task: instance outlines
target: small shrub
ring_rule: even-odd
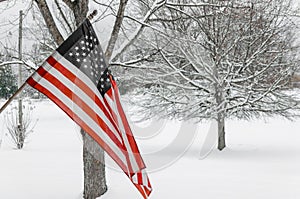
[[[32,133],[35,126],[36,122],[32,123],[32,112],[34,108],[34,107],[29,99],[23,103],[22,108],[22,113],[21,125],[20,122],[18,108],[18,104],[19,103],[15,102],[11,105],[11,109],[7,113],[5,118],[7,130],[8,130],[8,135],[11,139],[12,142],[18,150],[23,148],[27,138],[30,133]]]

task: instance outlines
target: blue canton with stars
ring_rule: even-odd
[[[85,75],[89,77],[94,84],[95,84],[102,95],[104,95],[106,91],[110,89],[111,85],[110,80],[110,74],[105,61],[103,52],[100,45],[99,41],[92,26],[89,21],[90,20],[85,20],[79,28],[56,50],[75,66],[82,71]]]

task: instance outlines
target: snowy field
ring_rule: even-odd
[[[234,121],[228,121],[226,127],[228,148],[221,152],[214,150],[204,159],[205,152],[202,146],[211,146],[210,140],[204,142],[210,127],[209,123],[199,125],[197,129],[193,129],[193,124],[179,130],[183,123],[171,121],[165,122],[154,122],[162,128],[153,127],[152,130],[157,132],[149,132],[150,128],[145,124],[139,128],[135,127],[137,135],[137,141],[143,154],[146,163],[149,167],[149,175],[154,190],[150,198],[155,199],[164,199],[168,198],[177,199],[187,198],[192,199],[265,199],[269,198],[276,199],[300,199],[300,120],[292,122],[274,118],[267,121],[254,121],[250,122]],[[23,150],[14,150],[11,143],[6,135],[3,114],[0,116],[0,139],[2,143],[0,147],[0,199],[82,199],[83,177],[81,156],[82,144],[77,126],[60,110],[50,101],[35,102],[34,117],[39,119],[34,131],[29,137],[28,142]],[[109,190],[101,199],[142,199],[139,194],[124,174],[115,168],[114,164],[107,157],[107,180]],[[143,136],[144,131],[148,136]]]

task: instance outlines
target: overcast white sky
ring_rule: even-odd
[[[25,13],[29,8],[32,1],[28,0],[10,0],[7,2],[1,2],[0,5],[0,49],[4,45],[8,45],[12,47],[17,48],[18,29],[19,17],[19,11],[23,9]],[[111,18],[104,21],[97,23],[94,27],[101,42],[104,47],[108,39],[107,35],[110,33],[113,23],[110,21],[114,18]],[[28,29],[33,26],[33,20],[31,12],[27,12],[24,21],[24,35],[26,35],[26,30],[28,33]],[[25,36],[23,39],[23,51],[25,52],[30,49],[33,43],[38,41],[36,39],[32,39],[28,40]],[[96,6],[90,5],[90,10],[93,10]],[[299,4],[300,0],[295,0],[295,5]],[[66,36],[68,35],[63,35]]]

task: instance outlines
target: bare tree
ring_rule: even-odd
[[[280,0],[256,1],[226,1],[212,0],[200,2],[180,0],[166,2],[163,9],[148,21],[149,30],[144,36],[139,38],[139,42],[143,42],[143,46],[139,50],[140,54],[148,54],[140,58],[136,57],[135,61],[130,60],[122,62],[129,68],[135,68],[135,75],[132,81],[139,85],[145,85],[134,91],[138,94],[142,94],[136,103],[140,104],[149,117],[159,115],[163,117],[172,117],[188,119],[215,119],[218,123],[218,149],[222,150],[225,146],[225,118],[249,119],[256,117],[278,115],[289,118],[295,117],[295,113],[293,110],[297,109],[299,100],[288,91],[289,80],[296,69],[298,62],[294,35],[296,25],[287,13],[291,11],[291,2]]]
[[[23,114],[21,115],[22,119],[22,124],[19,123],[19,119],[20,115],[18,114],[18,110],[16,104],[13,104],[8,112],[6,112],[5,119],[5,121],[8,132],[9,137],[10,137],[13,144],[18,149],[22,149],[26,143],[28,136],[32,133],[36,123],[37,122],[32,120],[32,114],[34,107],[31,102],[30,100],[26,100],[22,107],[23,111]]]

